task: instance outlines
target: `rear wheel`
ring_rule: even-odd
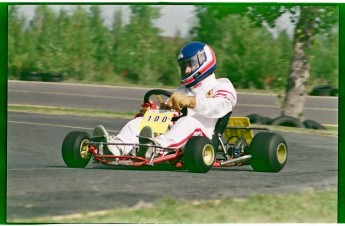
[[[263,132],[255,135],[250,145],[250,151],[252,155],[251,162],[252,167],[255,171],[266,172],[278,172],[284,167],[287,160],[288,154],[287,144],[284,139],[280,134],[268,132]]]
[[[64,140],[62,146],[62,156],[65,163],[68,167],[80,168],[84,168],[89,162],[91,157],[90,153],[88,151],[88,143],[90,139],[89,135],[85,132],[74,131],[67,134],[67,135]]]
[[[197,136],[193,136],[195,137],[190,138],[186,144],[184,151],[184,162],[187,169],[191,172],[201,173],[205,173],[209,171],[211,168],[215,159],[215,151],[211,141],[206,137]]]

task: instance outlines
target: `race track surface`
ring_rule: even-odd
[[[62,83],[29,82],[19,81],[9,81],[8,86],[8,104],[39,106],[46,106],[85,109],[95,109],[113,112],[138,112],[145,93],[152,88],[126,87],[107,86],[95,85],[90,85]],[[238,100],[232,116],[245,116],[252,113],[259,114],[273,119],[281,115],[280,102],[276,94],[270,93],[244,93],[238,92]],[[307,96],[304,111],[304,118],[314,120],[322,124],[334,125],[338,125],[338,97],[319,97]]]
[[[102,124],[113,133],[117,131],[125,124],[126,120],[105,118],[66,116],[8,112],[7,157],[7,221],[46,216],[52,216],[133,206],[142,201],[147,202],[153,202],[164,197],[181,198],[191,200],[217,199],[227,197],[239,198],[258,193],[287,193],[318,189],[337,188],[337,173],[338,137],[281,132],[287,141],[289,152],[288,160],[284,169],[278,173],[262,173],[254,172],[250,166],[241,167],[213,169],[206,174],[195,174],[184,171],[144,170],[106,167],[90,163],[85,169],[72,169],[65,166],[61,156],[61,147],[63,140],[67,133],[74,130],[85,131],[90,133],[97,124]]]

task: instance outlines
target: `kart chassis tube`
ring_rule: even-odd
[[[250,155],[245,155],[237,158],[231,159],[227,161],[223,161],[215,162],[216,163],[212,166],[233,166],[237,164],[242,163],[246,161],[251,159],[252,156]]]
[[[160,157],[152,158],[149,160],[145,158],[136,156],[135,157],[131,156],[125,156],[105,155],[101,155],[97,153],[97,149],[92,145],[91,144],[89,151],[94,157],[96,161],[101,163],[105,165],[125,165],[138,166],[149,165],[153,166],[158,163],[175,159],[182,156],[184,154],[178,150],[175,150],[175,153]],[[250,159],[252,155],[246,155],[244,156],[226,161],[221,161],[217,160],[213,163],[213,167],[223,167],[221,166],[229,167],[241,163]],[[110,161],[106,159],[116,159],[118,158],[122,160],[123,161]],[[180,165],[178,161],[175,166],[177,167],[181,167],[181,163]],[[137,162],[132,161],[133,159],[141,161]]]
[[[109,155],[105,155],[98,153],[98,149],[93,145],[98,143],[100,142],[89,142],[89,153],[91,153],[94,157],[96,161],[106,165],[130,165],[137,166],[148,165],[152,165],[163,162],[175,159],[176,159],[184,154],[183,153],[177,149],[171,148],[166,148],[164,149],[175,150],[175,153],[174,153],[159,157],[154,157],[154,154],[150,159],[142,158],[144,157],[126,155],[124,156]],[[136,146],[143,146],[156,147],[161,148],[160,146],[147,144],[143,144],[123,143],[105,143],[101,142],[99,143],[106,144],[131,145]],[[113,159],[115,160],[113,161],[109,161],[109,159]],[[139,160],[138,162],[132,161],[133,160]],[[122,161],[120,160],[129,160],[131,161]],[[119,161],[114,161],[117,159],[119,159]]]
[[[138,146],[151,147],[160,148],[166,150],[174,150],[177,148],[168,148],[170,147],[164,148],[158,145],[148,144],[129,143],[120,143],[104,142],[96,142],[90,141],[86,143],[89,145],[97,145],[95,146],[104,145],[122,145],[127,146],[125,145]]]
[[[150,144],[126,143],[117,143],[99,142],[95,142],[92,141],[88,142],[89,147],[89,151],[94,157],[96,161],[105,165],[125,165],[138,166],[149,165],[153,166],[158,163],[176,159],[183,156],[183,152],[175,148],[162,148],[161,146]],[[149,160],[143,157],[128,155],[123,156],[107,155],[103,155],[103,145],[129,145],[138,147],[142,146],[155,148],[159,148],[168,151],[174,151],[176,152],[159,157],[155,157],[153,154]],[[212,167],[228,167],[236,165],[240,165],[245,162],[251,159],[252,155],[245,155],[238,158],[231,159],[225,160],[215,160]],[[262,130],[271,131],[270,129],[259,127],[248,127],[234,126],[230,126],[225,129],[242,129],[251,130],[249,129],[258,130]],[[226,150],[223,142],[220,136],[219,137],[220,144],[226,155],[225,149]],[[177,162],[175,167],[181,167],[181,163]]]

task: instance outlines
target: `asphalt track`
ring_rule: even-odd
[[[142,202],[149,203],[165,197],[180,198],[192,200],[218,199],[228,197],[240,198],[257,193],[287,193],[317,189],[337,188],[338,162],[338,137],[281,132],[287,141],[289,149],[289,157],[285,167],[280,173],[262,173],[254,172],[250,166],[227,168],[216,168],[205,174],[195,174],[184,171],[168,171],[164,169],[156,170],[147,169],[143,170],[123,168],[111,168],[91,163],[84,169],[72,169],[65,166],[61,156],[61,144],[67,133],[73,130],[85,131],[90,133],[97,124],[101,124],[115,133],[125,124],[126,120],[118,119],[72,116],[50,115],[8,112],[7,157],[7,222],[34,217],[53,216],[134,206]]]
[[[61,107],[87,109],[96,109],[114,112],[136,112],[138,111],[144,95],[150,88],[117,87],[113,86],[80,85],[61,83],[27,82],[18,81],[9,81],[8,86],[8,104],[31,105]],[[252,113],[256,113],[268,117],[274,118],[280,116],[280,102],[276,94],[268,93],[246,93],[238,92],[238,102],[232,116],[244,116]],[[304,118],[314,120],[322,124],[338,125],[338,97],[316,97],[308,96],[305,103]]]

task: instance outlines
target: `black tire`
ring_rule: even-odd
[[[258,114],[248,114],[250,115],[245,116],[249,118],[250,123],[257,124],[261,124],[261,120],[262,116]]]
[[[208,172],[211,168],[215,159],[216,154],[213,146],[211,140],[206,137],[199,136],[195,136],[191,138],[190,138],[186,144],[184,151],[184,164],[188,171],[198,173],[204,173]]]
[[[40,73],[27,71],[23,71],[21,74],[21,80],[28,81],[42,81],[42,77],[41,77]]]
[[[276,125],[290,127],[298,127],[303,128],[304,126],[299,119],[289,116],[280,116],[272,120],[271,125]]]
[[[331,94],[329,95],[334,96],[338,96],[339,91],[338,88],[334,87],[331,91]]]
[[[256,171],[263,172],[279,172],[285,165],[287,160],[288,154],[288,150],[287,145],[284,139],[280,134],[268,132],[262,132],[255,135],[250,145],[250,152],[252,156],[251,160],[251,164],[252,168]]]
[[[332,96],[336,94],[335,92],[337,92],[337,88],[333,86],[329,85],[320,85],[322,86],[317,86],[313,88],[313,89],[310,93],[309,95],[316,96]]]
[[[42,81],[49,82],[58,82],[63,81],[63,74],[61,73],[41,73]]]
[[[72,132],[68,133],[63,142],[62,147],[62,156],[65,163],[68,167],[79,168],[83,168],[89,163],[91,156],[91,155],[88,151],[88,145],[85,143],[90,141],[90,137],[89,136],[86,132],[72,131]]]
[[[311,129],[317,129],[326,130],[326,128],[319,123],[313,120],[305,120],[303,123],[306,128]]]
[[[272,123],[273,119],[268,117],[263,116],[262,118],[261,116],[260,123],[260,124],[265,125],[270,125]]]

